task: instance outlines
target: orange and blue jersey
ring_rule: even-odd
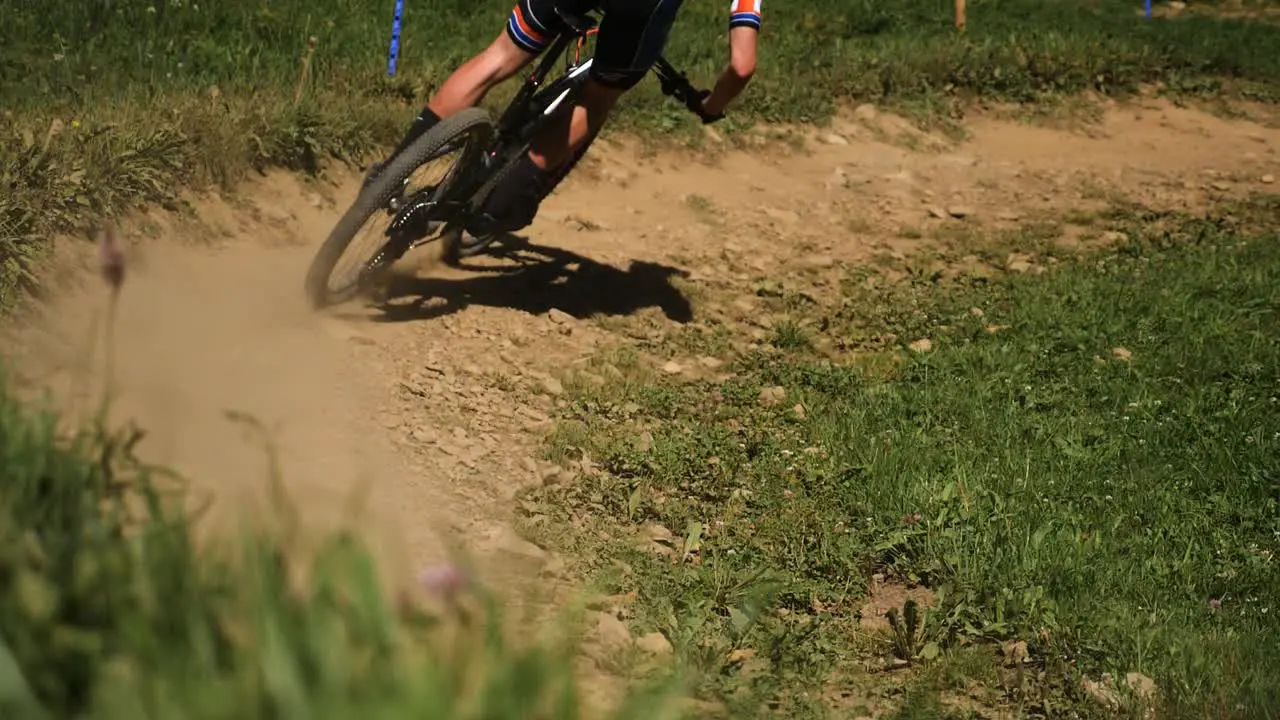
[[[762,22],[762,0],[732,0],[730,12],[730,28],[747,27],[759,30]]]
[[[508,25],[508,34],[517,45],[529,52],[536,54],[541,53],[549,44],[554,35],[533,13],[532,3],[525,1],[517,2],[509,18]]]

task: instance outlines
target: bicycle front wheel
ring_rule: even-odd
[[[376,235],[373,247],[357,253],[354,270],[335,274],[335,269],[353,241],[374,215],[386,211],[393,198],[403,193],[407,181],[421,166],[450,152],[461,151],[430,194],[433,200],[448,198],[452,189],[470,172],[483,153],[493,133],[493,124],[487,112],[480,108],[468,108],[441,121],[388,162],[377,178],[363,190],[318,250],[309,268],[305,282],[305,291],[312,306],[317,309],[348,301],[360,293],[372,267],[385,267],[407,251],[413,238],[393,242],[384,230]]]

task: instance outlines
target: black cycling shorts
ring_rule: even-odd
[[[580,15],[594,9],[600,9],[603,15],[595,41],[595,54],[590,73],[591,78],[603,85],[622,90],[628,90],[640,81],[656,61],[663,50],[683,0],[519,0],[511,13],[506,30],[509,37],[519,47],[536,55],[546,49],[562,31],[567,30],[556,11],[557,4],[568,12]]]

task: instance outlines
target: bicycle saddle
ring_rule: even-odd
[[[578,35],[584,35],[596,26],[597,22],[595,19],[583,13],[579,13],[565,8],[561,5],[557,3],[556,8],[556,13],[569,29],[574,33]]]

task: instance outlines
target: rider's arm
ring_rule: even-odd
[[[703,103],[704,110],[711,116],[722,115],[727,107],[747,86],[756,69],[757,42],[761,21],[760,8],[762,0],[733,0],[730,24],[730,62],[720,74],[712,91]]]

